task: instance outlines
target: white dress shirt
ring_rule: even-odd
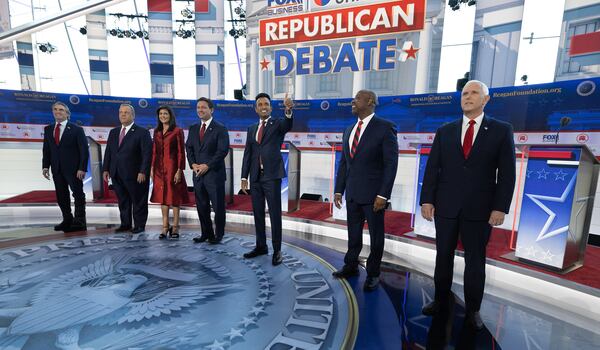
[[[201,121],[200,130],[202,126],[202,124],[205,124],[205,130],[208,130],[209,126],[213,119],[213,117],[210,118],[210,119],[206,121],[202,120]]]
[[[121,133],[123,128],[125,128],[125,133],[123,137],[127,134],[133,125],[135,123],[132,123],[127,126],[122,126],[121,130],[119,130],[119,136],[120,134]]]
[[[374,113],[361,120],[363,121],[363,123],[361,128],[361,132],[359,136],[359,142],[362,137],[367,126],[370,121],[373,117]],[[352,150],[352,146],[357,127],[358,127],[358,122],[360,121],[360,117],[351,132],[349,140],[349,146]]]
[[[255,135],[255,139],[258,143],[258,137],[260,129],[263,127],[262,122],[263,124],[263,120],[259,119],[259,122],[256,134]],[[265,126],[271,118],[271,116],[270,116],[264,120]],[[263,137],[264,135],[264,129],[263,131]]]
[[[475,140],[481,125],[484,114],[484,112],[474,119],[476,123],[472,126],[474,127],[473,142],[473,144]],[[464,142],[464,139],[468,128],[470,119],[463,115],[462,129],[461,134],[461,146]]]

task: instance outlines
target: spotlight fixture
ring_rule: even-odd
[[[523,76],[519,79],[524,83],[522,84],[526,85],[528,84],[528,77],[525,73],[525,75],[521,75]]]
[[[476,0],[449,0],[448,2],[448,6],[454,11],[459,10],[461,4],[465,4],[468,6],[472,6],[476,5]]]
[[[38,44],[38,49],[43,53],[47,53],[49,54],[57,51],[57,48],[49,43],[44,43]]]
[[[115,36],[117,36],[117,31],[116,29],[112,29],[109,31],[110,35]]]
[[[193,12],[188,8],[184,8],[186,9],[181,10],[181,14],[184,18],[188,19],[192,19],[193,17]]]
[[[82,35],[86,35],[87,33],[87,28],[85,25],[83,28],[82,26],[79,30],[79,31]]]

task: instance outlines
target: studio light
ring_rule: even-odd
[[[79,31],[82,35],[86,35],[87,33],[87,29],[85,25],[83,28],[82,26],[79,30]]]
[[[57,48],[49,43],[40,43],[42,44],[38,44],[38,49],[43,53],[47,53],[49,54],[57,51]]]
[[[186,8],[182,10],[181,13],[182,16],[187,19],[191,19],[193,18],[193,14],[191,10],[188,8]]]

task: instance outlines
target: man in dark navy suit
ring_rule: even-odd
[[[55,226],[53,230],[68,232],[86,230],[86,219],[85,196],[83,189],[83,180],[87,171],[89,155],[87,141],[83,128],[69,121],[70,111],[67,105],[61,102],[55,102],[52,106],[52,111],[56,122],[45,127],[44,131],[43,152],[43,175],[46,179],[50,179],[49,169],[52,169],[52,177],[54,182],[57,201],[62,213],[63,219],[61,223]],[[75,209],[75,216],[72,215],[69,193],[70,186],[74,199]]]
[[[282,262],[281,247],[282,235],[281,190],[281,179],[286,176],[281,150],[285,135],[292,127],[293,123],[292,115],[293,101],[285,95],[284,103],[285,107],[285,117],[281,119],[275,119],[271,117],[272,108],[270,96],[265,93],[261,93],[256,96],[255,109],[260,118],[258,123],[252,125],[248,128],[241,173],[241,190],[247,194],[249,178],[251,183],[251,193],[256,233],[256,247],[244,255],[245,258],[252,258],[269,253],[266,242],[265,221],[265,198],[269,208],[273,248],[272,265],[278,265]]]
[[[378,101],[375,93],[368,90],[360,90],[352,101],[352,113],[358,117],[357,122],[346,129],[343,135],[343,153],[336,178],[334,204],[341,209],[342,197],[345,191],[347,213],[348,245],[343,268],[333,273],[335,278],[346,278],[358,275],[358,259],[361,251],[364,222],[368,223],[370,238],[370,252],[367,262],[367,278],[364,285],[364,291],[374,291],[379,283],[380,267],[384,249],[384,214],[387,202],[390,198],[397,170],[398,158],[397,129],[392,122],[376,117],[374,111]]]
[[[196,110],[201,122],[191,126],[186,143],[187,158],[189,164],[193,171],[193,181],[197,210],[201,226],[201,235],[192,239],[197,244],[208,240],[212,245],[221,242],[224,234],[225,220],[225,187],[226,173],[224,160],[229,151],[229,137],[227,128],[213,118],[214,104],[209,98],[202,97],[197,100]],[[214,231],[211,217],[211,204],[215,214],[215,227]]]
[[[103,167],[103,177],[105,181],[112,179],[113,188],[117,196],[119,205],[121,223],[115,232],[122,232],[131,230],[132,233],[144,232],[148,214],[148,204],[149,176],[152,153],[152,141],[148,130],[134,123],[135,113],[133,106],[126,104],[122,104],[119,109],[119,118],[121,126],[110,131],[105,152]],[[132,230],[132,214],[134,226]]]
[[[486,116],[483,110],[490,98],[487,86],[481,82],[473,80],[468,82],[462,90],[461,101],[463,117],[455,121],[441,126],[437,131],[426,167],[420,199],[422,216],[431,222],[435,217],[436,237],[435,296],[434,301],[424,306],[422,312],[426,315],[434,315],[449,305],[448,301],[451,297],[454,255],[459,235],[465,250],[464,288],[466,312],[466,322],[476,329],[483,329],[483,324],[479,311],[484,291],[485,279],[486,248],[490,235],[492,226],[501,225],[510,208],[515,182],[515,154],[512,125]]]

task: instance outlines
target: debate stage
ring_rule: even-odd
[[[69,349],[74,348],[129,349],[287,349],[294,346],[309,349],[442,349],[446,347],[461,349],[597,349],[600,345],[600,335],[597,328],[600,290],[584,281],[576,282],[534,269],[493,260],[488,261],[486,295],[481,309],[486,328],[479,333],[463,326],[462,259],[458,253],[454,286],[455,304],[450,313],[433,318],[422,316],[419,309],[433,297],[432,271],[435,253],[431,243],[406,236],[387,235],[381,286],[373,293],[364,293],[362,287],[366,272],[345,282],[331,278],[331,271],[342,266],[345,247],[344,226],[334,222],[301,217],[322,213],[322,209],[312,208],[313,214],[299,213],[284,217],[284,264],[273,268],[270,255],[248,260],[241,256],[252,247],[255,238],[251,214],[245,211],[243,200],[237,200],[237,207],[228,209],[225,241],[218,245],[193,244],[191,240],[199,231],[195,208],[182,209],[182,237],[178,240],[160,240],[160,207],[150,206],[150,217],[145,235],[115,234],[119,210],[112,204],[88,204],[88,231],[63,234],[51,230],[60,215],[56,205],[27,202],[0,203],[0,349]],[[598,281],[597,276],[588,276],[589,280]],[[368,245],[362,252],[368,255]]]

